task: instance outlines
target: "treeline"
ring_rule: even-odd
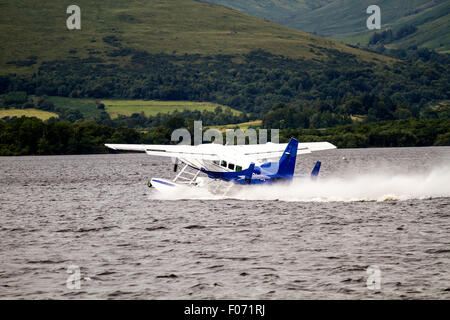
[[[116,118],[112,119],[108,113],[104,111],[105,107],[101,102],[97,102],[98,115],[87,119],[79,110],[66,107],[55,107],[54,103],[46,96],[34,98],[29,97],[26,92],[10,92],[6,94],[0,95],[0,105],[6,109],[26,109],[33,108],[58,114],[58,118],[53,121],[59,121],[80,122],[86,120],[92,120],[96,123],[114,127],[118,127],[122,126],[131,128],[142,129],[147,129],[158,126],[165,125],[172,117],[182,117],[186,119],[201,120],[205,126],[216,125],[222,125],[245,122],[256,119],[250,117],[244,112],[237,114],[233,113],[231,108],[218,106],[213,111],[205,110],[189,110],[185,109],[180,111],[176,110],[171,113],[159,113],[153,116],[146,116],[143,112],[133,114],[129,116],[120,115]]]
[[[217,106],[214,111],[202,110],[187,110],[175,111],[171,113],[159,113],[154,116],[146,116],[143,112],[139,113],[135,113],[130,116],[119,115],[116,119],[111,119],[107,113],[103,112],[100,117],[95,118],[97,123],[116,127],[122,126],[140,129],[148,129],[165,125],[174,118],[180,118],[190,120],[201,120],[204,126],[219,125],[233,124],[245,122],[252,120],[245,112],[238,114],[234,114],[229,107],[221,108],[223,107]]]
[[[93,123],[81,123],[57,122],[51,121],[43,122],[41,119],[22,117],[4,120],[0,120],[0,155],[4,156],[19,155],[40,155],[73,154],[84,154],[105,153],[107,151],[103,144],[107,142],[132,143],[140,143],[146,141],[153,142],[150,136],[143,135],[133,129],[120,127],[121,128],[113,128]],[[165,135],[163,140],[166,141]]]
[[[283,130],[280,135],[285,142],[290,136],[298,137],[299,141],[327,141],[332,143],[341,148],[380,147],[406,147],[429,146],[450,146],[450,118],[436,119],[418,120],[414,119],[390,121],[382,121],[374,123],[356,124],[336,127],[323,130],[299,129],[291,129]]]
[[[408,24],[401,27],[397,30],[388,29],[381,32],[376,32],[370,37],[369,41],[369,45],[373,45],[381,43],[383,44],[387,44],[397,40],[399,40],[407,36],[416,32],[417,31],[417,27],[413,25]]]
[[[32,108],[52,112],[58,114],[58,119],[54,119],[57,121],[65,121],[74,122],[84,120],[84,116],[79,110],[61,107],[55,107],[52,101],[45,97],[39,97],[35,102],[25,91],[12,91],[14,92],[9,92],[0,96],[0,105],[5,109],[28,109]]]
[[[395,102],[390,96],[376,96],[368,94],[363,95],[350,99],[341,105],[335,106],[328,100],[323,101],[319,100],[307,105],[286,104],[282,103],[277,104],[273,109],[263,116],[263,128],[278,128],[282,129],[291,128],[326,128],[353,123],[353,120],[363,122],[374,122],[382,120],[423,119],[450,118],[450,107],[446,106],[430,106],[420,109],[416,106],[410,107],[401,103]]]
[[[134,129],[122,127],[111,127],[88,122],[78,123],[43,121],[36,118],[21,117],[0,120],[0,156],[25,155],[87,154],[105,153],[110,152],[103,143],[126,143],[169,144],[172,130],[183,126],[192,131],[192,122],[179,117],[172,118],[165,126],[156,127],[148,131],[138,131]],[[443,145],[450,146],[450,119],[411,120],[384,121],[373,123],[340,126],[323,130],[299,129],[285,129],[280,132],[280,141],[286,141],[292,136],[296,137],[301,141],[328,141],[340,148],[373,147],[394,147]]]
[[[450,54],[442,54],[438,53],[434,50],[427,48],[419,48],[415,45],[405,49],[386,49],[382,44],[373,48],[373,51],[381,53],[395,58],[400,59],[407,61],[412,64],[433,64],[436,66],[449,68],[448,67],[450,64]],[[411,74],[413,78],[418,77],[418,72],[412,72]],[[432,72],[432,69],[429,70]]]
[[[105,63],[100,56],[93,55],[85,59],[78,58],[45,62],[40,65],[38,72],[32,75],[12,75],[0,77],[0,93],[21,91],[39,96],[47,95],[75,97],[146,99],[169,100],[211,101],[247,112],[252,119],[260,118],[280,102],[295,106],[306,106],[318,100],[326,101],[334,110],[350,99],[366,94],[377,96],[389,97],[395,105],[401,105],[405,108],[424,108],[430,101],[449,99],[448,84],[450,80],[447,60],[440,59],[432,61],[421,60],[415,61],[403,60],[393,63],[379,63],[363,62],[352,55],[329,49],[321,61],[288,58],[259,50],[242,55],[224,55],[204,56],[196,54],[175,55],[150,53],[127,48],[122,48],[107,53],[127,58],[122,60],[123,65]],[[341,118],[335,111],[330,111],[332,118]],[[313,45],[310,50],[315,51]]]

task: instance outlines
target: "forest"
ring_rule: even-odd
[[[36,118],[20,117],[22,118],[7,118],[0,121],[0,156],[37,155],[72,154],[91,154],[112,152],[105,147],[103,143],[132,143],[169,144],[173,128],[185,127],[193,133],[192,121],[187,121],[181,117],[173,117],[163,126],[158,126],[147,132],[121,126],[117,127],[112,127],[89,122],[73,123],[51,119],[45,122]],[[384,147],[433,146],[441,146],[450,145],[450,118],[443,119],[401,120],[382,121],[374,123],[352,124],[330,128],[324,130],[310,129],[284,129],[280,131],[280,142],[285,142],[292,136],[297,137],[300,141],[328,141],[334,144],[339,148]]]
[[[392,53],[402,57],[392,63],[376,63],[359,61],[350,54],[327,48],[327,60],[320,61],[289,58],[258,50],[242,55],[216,55],[206,56],[197,54],[185,55],[155,54],[121,47],[110,54],[129,57],[130,64],[123,66],[103,62],[101,58],[93,56],[85,59],[75,58],[68,60],[43,62],[37,72],[31,75],[8,75],[0,77],[0,94],[23,91],[26,95],[77,97],[204,101],[216,102],[246,112],[250,119],[260,119],[280,102],[293,107],[299,112],[307,111],[318,118],[323,111],[329,113],[329,121],[320,121],[319,127],[348,123],[349,112],[357,111],[366,116],[381,120],[403,116],[406,109],[415,117],[433,102],[449,99],[448,84],[450,80],[448,70],[450,58],[427,49],[418,49]],[[382,103],[364,107],[359,110],[349,110],[344,107],[351,100],[362,95],[373,97]],[[390,110],[386,115],[386,102]]]
[[[380,147],[450,145],[449,72],[450,57],[427,49],[390,50],[388,54],[397,59],[392,63],[380,64],[358,61],[349,54],[327,48],[328,61],[319,61],[289,58],[258,50],[242,55],[188,55],[153,54],[119,46],[111,54],[129,58],[130,64],[125,67],[104,63],[97,57],[44,62],[33,75],[12,74],[0,77],[0,102],[3,108],[32,108],[55,112],[59,116],[44,122],[35,118],[5,118],[0,121],[0,155],[100,153],[107,152],[102,143],[170,143],[170,134],[173,129],[190,126],[194,120],[202,120],[204,126],[230,124],[262,119],[264,128],[281,128],[281,139],[294,136],[303,141],[327,140],[341,147]],[[148,116],[142,113],[111,118],[99,102],[97,116],[86,117],[78,110],[54,105],[48,96],[59,96],[77,98],[114,98],[199,101],[209,101],[232,107],[243,112],[238,115],[225,108],[218,107],[213,111],[177,111],[173,113]]]

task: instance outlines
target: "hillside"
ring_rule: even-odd
[[[217,5],[185,0],[118,1],[110,0],[99,2],[84,0],[77,1],[77,5],[81,8],[81,30],[67,30],[66,25],[68,2],[60,0],[36,4],[34,0],[5,0],[0,5],[0,73],[25,73],[35,70],[44,61],[78,58],[95,58],[107,63],[117,63],[121,65],[128,62],[118,50],[124,48],[149,52],[182,55],[186,53],[207,55],[247,53],[256,49],[262,49],[269,52],[294,58],[317,59],[322,60],[327,59],[327,50],[337,50],[347,54],[351,54],[364,61],[385,60],[383,57],[342,45],[342,44],[282,26],[278,24]]]
[[[203,120],[207,126],[240,123],[261,119],[266,126],[285,128],[322,128],[351,123],[355,118],[370,121],[446,116],[446,111],[426,109],[440,101],[450,99],[448,91],[448,58],[425,50],[412,50],[393,58],[352,47],[290,28],[214,4],[184,0],[163,1],[153,0],[144,2],[111,0],[100,3],[83,0],[77,3],[81,8],[81,30],[69,31],[66,27],[66,2],[36,3],[30,0],[15,1],[6,0],[1,5],[0,78],[0,99],[8,109],[33,108],[57,113],[60,121],[80,122],[91,121],[107,125],[132,127],[142,129],[164,126],[174,118],[169,127],[181,123],[182,119]],[[141,106],[101,106],[96,102],[105,100],[130,101],[133,105],[137,101],[173,101],[208,102],[230,107],[240,112],[217,108],[193,108],[175,113],[160,115],[145,111]],[[126,116],[118,116],[117,107]],[[304,5],[311,5],[312,1],[304,1]]]
[[[310,12],[331,2],[330,0],[248,0],[244,1],[240,0],[197,0],[200,2],[207,2],[219,4],[228,7],[260,17],[282,24],[285,24],[287,18],[298,12]]]
[[[380,5],[381,13],[382,30],[390,29],[397,30],[406,25],[413,25],[418,28],[417,32],[404,39],[391,43],[390,47],[397,48],[407,48],[413,45],[436,49],[441,52],[448,52],[450,48],[450,2],[443,0],[386,0],[375,3],[370,0],[326,0],[320,1],[258,0],[244,1],[234,0],[209,0],[218,3],[252,14],[265,18],[296,29],[343,41],[347,43],[366,45],[374,31],[366,29],[366,8],[372,4]]]

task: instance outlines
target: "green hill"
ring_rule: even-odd
[[[326,50],[335,49],[345,53],[352,54],[363,60],[370,61],[376,58],[383,60],[383,57],[342,45],[338,43],[289,28],[268,21],[217,5],[184,0],[160,1],[156,0],[146,1],[121,1],[109,0],[98,2],[84,0],[76,1],[81,9],[81,30],[68,30],[66,26],[66,9],[69,3],[65,1],[37,2],[32,0],[5,0],[0,5],[0,73],[25,73],[35,69],[44,61],[78,58],[101,58],[104,62],[123,64],[127,62],[121,56],[120,48],[144,50],[150,53],[185,54],[239,54],[258,49],[295,58],[326,59]],[[311,51],[309,46],[315,46],[315,52]]]
[[[331,0],[248,0],[244,1],[240,0],[198,0],[200,1],[214,3],[228,7],[260,17],[282,24],[286,24],[286,18],[290,17],[296,13],[301,12],[309,12],[324,5],[328,4]]]
[[[241,113],[211,108],[180,110],[175,117],[194,120],[204,119],[206,125],[219,125],[245,122],[260,119],[279,127],[304,127],[319,128],[349,123],[355,116],[372,121],[419,117],[424,109],[437,101],[448,99],[448,62],[447,57],[424,51],[408,52],[396,59],[352,47],[303,32],[215,4],[185,0],[164,1],[160,0],[141,1],[109,0],[101,2],[82,0],[77,2],[81,9],[81,30],[66,30],[66,1],[41,2],[4,0],[0,5],[0,97],[9,109],[32,108],[57,112],[59,120],[78,121],[90,120],[108,125],[120,125],[144,128],[166,125],[172,115],[139,114],[144,110],[142,106],[129,107],[125,117],[117,117],[117,108],[124,109],[124,105],[102,107],[94,102],[106,100],[208,102],[231,107]],[[312,0],[297,3],[314,9]],[[429,111],[424,116],[434,116],[433,110]],[[274,3],[288,4],[287,0]],[[38,97],[33,101],[28,97]]]
[[[303,0],[299,1],[281,0],[252,0],[248,1],[228,0],[210,0],[210,1],[238,9],[244,12],[266,18],[287,26],[326,37],[341,40],[347,43],[366,45],[374,31],[366,29],[366,9],[369,5],[376,4],[381,8],[382,31],[390,28],[395,30],[407,25],[413,25],[418,28],[417,32],[404,39],[391,43],[390,47],[405,48],[414,45],[435,49],[442,52],[448,52],[450,48],[450,2],[443,0],[387,0],[375,2],[368,0],[333,0],[313,1]]]

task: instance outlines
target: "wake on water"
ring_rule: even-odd
[[[315,180],[307,178],[296,179],[289,183],[268,184],[260,185],[238,186],[224,197],[210,192],[207,188],[197,187],[187,187],[179,192],[161,193],[156,191],[151,194],[151,199],[168,200],[195,199],[210,200],[230,199],[249,200],[271,200],[307,202],[352,201],[375,201],[398,200],[421,199],[443,197],[450,197],[450,167],[437,167],[429,171],[421,173],[391,173],[382,168],[361,174],[350,174],[343,176],[320,177]]]

